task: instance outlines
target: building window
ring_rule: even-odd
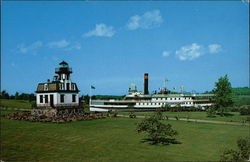
[[[45,95],[45,103],[48,103],[48,95]]]
[[[74,90],[74,84],[71,84],[71,90]]]
[[[64,84],[62,83],[60,83],[60,90],[64,90]]]
[[[76,95],[73,94],[72,97],[72,102],[76,102]]]
[[[65,90],[70,90],[70,83],[66,83],[67,88],[66,86],[67,89]]]
[[[48,90],[48,85],[46,83],[44,86],[44,90]]]
[[[43,95],[40,95],[40,103],[43,103]]]
[[[64,95],[60,95],[60,102],[63,103],[64,103]]]

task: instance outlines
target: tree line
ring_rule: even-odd
[[[36,98],[35,94],[31,93],[30,94],[26,93],[22,93],[16,92],[15,95],[11,95],[5,90],[3,90],[2,92],[1,90],[0,99],[8,99],[23,100],[27,100],[31,102],[31,101],[35,101],[36,99]]]

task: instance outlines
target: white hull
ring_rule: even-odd
[[[196,108],[200,107],[203,111],[207,107],[213,106],[213,101],[212,103],[210,99],[213,95],[206,95],[202,94],[196,95],[198,94],[186,95],[181,94],[179,95],[158,95],[146,96],[148,97],[143,96],[140,98],[134,98],[122,100],[113,100],[115,99],[107,100],[92,100],[90,107],[90,111],[126,111],[137,110],[141,111],[146,110],[144,111],[153,110],[159,108],[163,106],[168,105],[171,107],[183,107],[190,108],[194,107]]]
[[[95,111],[102,112],[106,112],[111,111],[109,109],[105,109],[99,108],[90,107],[90,111]]]

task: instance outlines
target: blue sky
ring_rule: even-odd
[[[76,82],[82,94],[88,94],[90,85],[94,85],[96,89],[93,94],[101,94],[124,95],[131,83],[135,83],[140,90],[142,90],[144,73],[149,73],[149,88],[150,92],[164,85],[164,78],[171,80],[166,84],[168,88],[184,86],[186,91],[193,91],[202,92],[213,89],[215,81],[221,76],[228,75],[233,87],[241,87],[248,86],[249,80],[249,49],[248,45],[249,37],[249,17],[248,13],[249,9],[247,2],[237,1],[231,2],[227,1],[193,2],[161,1],[123,2],[119,1],[101,2],[70,2],[66,1],[50,2],[38,2],[2,2],[2,88],[12,94],[17,92],[33,93],[38,83],[43,82],[54,76],[54,70],[63,59],[73,68],[72,81]]]

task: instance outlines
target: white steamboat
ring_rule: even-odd
[[[214,94],[199,94],[189,93],[171,94],[165,91],[164,93],[161,92],[157,94],[152,94],[151,96],[148,92],[148,76],[147,72],[144,76],[144,93],[141,92],[136,89],[133,90],[129,89],[128,94],[121,100],[109,99],[111,100],[90,100],[90,111],[148,111],[163,107],[164,106],[168,106],[173,108],[176,107],[196,108],[200,108],[203,110],[213,105],[213,100]]]

